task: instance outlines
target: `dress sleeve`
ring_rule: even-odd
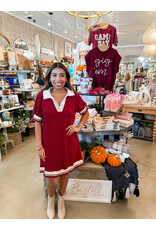
[[[81,114],[82,115],[84,115],[88,110],[86,106],[87,105],[85,101],[84,103],[84,101],[80,95],[76,92],[75,93],[75,112],[77,112]]]
[[[42,121],[43,117],[42,103],[43,99],[43,92],[39,92],[39,93],[36,98],[33,110],[33,115],[34,113],[33,120],[34,120],[38,122]]]

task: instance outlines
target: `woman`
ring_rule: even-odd
[[[55,215],[55,191],[59,183],[58,196],[58,218],[63,219],[65,216],[64,193],[65,193],[68,181],[68,173],[72,171],[83,164],[79,142],[77,134],[87,120],[89,115],[86,104],[82,99],[78,93],[74,91],[70,83],[70,75],[68,71],[65,66],[61,63],[54,63],[51,67],[46,77],[46,84],[45,89],[38,94],[35,102],[34,109],[35,131],[37,142],[37,146],[38,154],[40,158],[40,172],[43,172],[45,177],[48,177],[47,187],[48,193],[48,201],[47,214],[50,219],[53,219]],[[76,112],[80,113],[82,116],[80,121],[77,126],[73,126]]]

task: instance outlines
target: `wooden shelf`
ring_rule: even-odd
[[[151,138],[146,137],[134,136],[133,137],[133,138],[145,140],[152,141],[153,140],[152,136]]]
[[[4,112],[18,109],[23,108],[25,107],[22,105],[20,106],[14,107],[7,109],[0,110],[0,113]]]
[[[0,74],[14,74],[12,73],[16,74],[20,74],[21,72],[21,74],[26,73],[37,73],[40,71],[28,70],[0,70]]]
[[[154,120],[145,120],[147,119],[135,120],[133,117],[134,122],[143,122],[154,123]]]

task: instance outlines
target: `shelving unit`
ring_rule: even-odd
[[[23,105],[19,105],[21,106],[14,107],[7,109],[0,110],[0,113],[13,110],[24,108],[24,106]]]
[[[142,119],[146,122],[149,122],[154,123],[153,134],[153,138],[149,139],[151,138],[143,138],[144,140],[148,139],[149,140],[153,140],[154,143],[156,139],[156,106],[150,106],[134,104],[124,104],[123,107],[123,112],[137,113],[144,114],[154,115],[155,119],[150,121],[151,120],[146,120]],[[136,137],[140,139],[142,138],[138,137]],[[141,119],[140,121],[142,121]]]

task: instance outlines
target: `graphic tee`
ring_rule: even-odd
[[[91,46],[87,45],[83,40],[82,42],[78,43],[76,49],[76,51],[74,61],[74,66],[73,70],[75,75],[76,71],[76,67],[80,65],[81,66],[87,65],[86,64],[85,57],[88,52],[92,49],[92,44]]]
[[[113,44],[117,46],[118,40],[117,35],[116,28],[110,25],[105,29],[100,29],[100,28],[98,29],[99,26],[97,25],[96,24],[93,28],[93,30],[89,32],[88,44],[91,45],[89,44],[93,43],[93,48],[95,48],[99,46],[108,45],[106,46],[112,47]],[[97,29],[97,30],[94,29],[98,28]]]
[[[107,90],[111,91],[113,90],[113,86],[116,78],[116,75],[119,69],[119,64],[121,60],[121,56],[119,55],[118,51],[114,49],[109,47],[106,51],[100,51],[98,47],[95,48],[90,51],[89,51],[85,58],[86,59],[87,69],[87,70],[89,77],[93,79],[92,86],[93,88],[100,87],[104,88]]]

